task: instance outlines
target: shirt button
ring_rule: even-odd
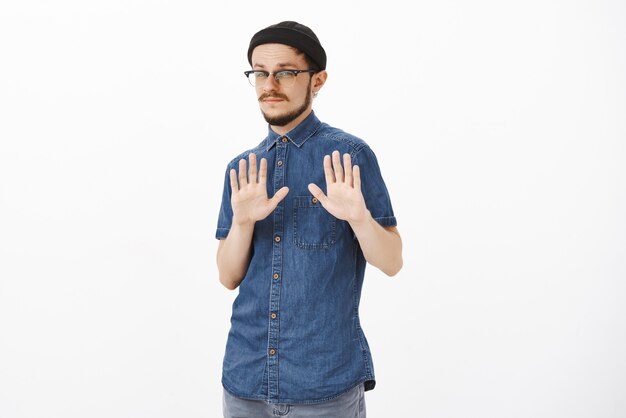
[[[279,243],[281,240],[281,238],[278,234],[274,239],[276,243]]]
[[[285,137],[283,137],[281,141],[284,143],[285,143],[289,140]]]
[[[282,160],[278,160],[277,164],[279,167],[283,165],[283,164]]]
[[[318,203],[318,199],[315,197],[314,196],[311,200],[312,203],[314,204]]]
[[[275,280],[279,278],[279,274],[277,273],[276,272],[273,276],[273,277]]]
[[[276,350],[274,349],[270,349],[269,352],[270,355],[272,356],[276,354]]]
[[[272,313],[271,316],[272,319],[276,319],[277,318],[277,314],[276,313]]]

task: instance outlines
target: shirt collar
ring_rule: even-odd
[[[300,124],[284,135],[280,135],[273,131],[271,127],[268,124],[268,135],[266,138],[265,147],[268,152],[272,147],[280,138],[285,137],[299,148],[303,145],[305,141],[315,134],[315,132],[319,129],[321,122],[316,116],[312,110],[311,112]]]

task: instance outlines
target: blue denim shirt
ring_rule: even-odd
[[[396,226],[396,221],[389,196],[374,153],[363,140],[321,122],[312,112],[303,122],[285,135],[278,135],[270,128],[267,136],[258,146],[239,155],[227,165],[223,195],[215,238],[222,239],[228,235],[232,220],[230,173],[231,168],[238,170],[238,161],[253,152],[268,161],[267,190],[269,198],[283,186],[289,186],[289,193],[268,217],[256,222],[253,235],[251,260],[232,308],[231,324],[223,365],[222,383],[225,389],[237,397],[277,403],[303,404],[323,402],[338,396],[363,382],[367,391],[374,388],[375,378],[370,350],[359,320],[359,305],[366,264],[362,251],[349,224],[330,215],[308,191],[307,185],[312,182],[326,192],[322,158],[337,149],[342,155],[349,152],[354,165],[359,165],[362,179],[361,188],[368,209],[375,220],[383,226]]]

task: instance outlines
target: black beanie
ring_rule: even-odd
[[[254,35],[251,40],[248,51],[248,62],[252,65],[251,59],[254,48],[260,45],[270,43],[278,43],[288,45],[296,48],[307,55],[317,66],[319,71],[326,69],[326,54],[319,40],[312,30],[306,26],[294,21],[284,21],[261,30]]]

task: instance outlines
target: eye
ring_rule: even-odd
[[[263,71],[255,71],[254,74],[257,79],[264,79],[268,77],[268,73]]]
[[[282,79],[284,80],[289,79],[295,77],[295,75],[293,72],[289,71],[280,71],[275,73],[275,77],[278,79]]]

